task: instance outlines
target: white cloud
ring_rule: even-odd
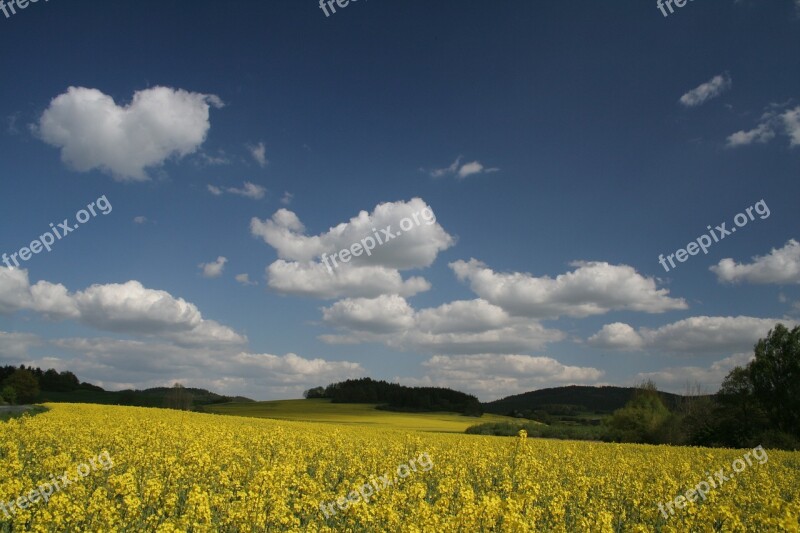
[[[383,295],[373,299],[362,298],[341,300],[327,308],[323,308],[323,317],[326,322],[334,325],[352,330],[364,330],[377,333],[390,333],[409,329],[414,326],[414,311],[404,298],[397,295]]]
[[[385,294],[397,294],[408,296],[428,289],[429,285],[423,278],[411,278],[404,281],[398,271],[431,266],[439,252],[451,247],[455,241],[437,222],[431,208],[422,199],[414,198],[409,201],[388,202],[377,205],[371,214],[362,210],[357,216],[318,235],[305,235],[305,227],[296,214],[284,208],[277,210],[270,219],[262,220],[254,217],[251,221],[251,234],[264,240],[277,251],[279,259],[267,268],[268,285],[278,292],[322,298],[333,298],[342,296],[369,297]],[[360,256],[351,256],[348,262],[334,261],[333,256],[343,249],[351,249],[358,243]],[[363,250],[362,241],[372,248],[368,256]],[[322,262],[323,254],[328,267]],[[402,224],[407,231],[400,230]]]
[[[27,270],[0,267],[0,314],[11,314],[21,310],[30,310],[39,312],[52,319],[73,318],[78,316],[79,312],[74,302],[68,294],[66,288],[61,285],[52,284],[46,281],[40,281],[31,287]]]
[[[283,208],[274,213],[271,219],[263,220],[254,217],[251,221],[251,233],[275,248],[280,258],[297,261],[308,261],[325,253],[330,256],[367,238],[377,241],[375,233],[385,244],[376,243],[369,256],[364,253],[352,259],[347,265],[360,265],[383,266],[400,270],[430,266],[440,252],[452,246],[455,241],[436,221],[432,210],[421,198],[414,198],[409,201],[388,202],[377,205],[372,212],[362,211],[347,222],[343,222],[319,235],[309,236],[304,235],[305,227],[295,213]],[[403,218],[411,222],[411,229],[400,234],[400,226]],[[388,226],[391,237],[382,232]]]
[[[0,358],[9,361],[21,362],[28,357],[29,352],[31,348],[43,344],[41,340],[35,335],[27,333],[8,332],[0,331]]]
[[[718,281],[731,283],[746,282],[760,284],[800,284],[800,242],[791,238],[783,248],[777,249],[772,249],[770,253],[764,256],[753,257],[753,262],[748,264],[743,263],[739,264],[729,257],[724,259],[709,269],[717,275]]]
[[[10,314],[20,309],[27,307],[32,299],[30,293],[30,287],[26,270],[0,267],[0,314]]]
[[[61,149],[61,160],[76,171],[83,172],[98,169],[113,176],[117,181],[144,181],[150,179],[145,169],[160,166],[171,157],[180,158],[196,151],[205,140],[210,127],[209,106],[222,107],[224,103],[216,96],[163,87],[156,87],[135,92],[131,103],[125,106],[118,106],[111,97],[96,89],[70,87],[67,91],[53,99],[40,118],[36,132],[43,141]]]
[[[210,193],[218,197],[225,192],[257,200],[263,198],[268,190],[265,187],[245,181],[241,188],[229,187],[224,189],[210,184],[207,187]]]
[[[575,384],[596,384],[604,375],[603,371],[595,368],[565,365],[550,357],[511,354],[502,355],[494,354],[476,354],[472,355],[435,355],[422,365],[427,368],[427,375],[420,379],[408,378],[398,380],[409,385],[428,386],[444,386],[474,394],[484,401],[489,401],[510,395],[546,387]]]
[[[770,318],[759,318],[744,316],[729,317],[713,316],[694,316],[655,329],[641,328],[636,332],[628,325],[619,323],[608,325],[587,340],[596,347],[624,350],[646,349],[651,352],[676,354],[690,356],[751,351],[758,340],[767,336],[768,332],[779,322],[787,323],[785,320]]]
[[[221,394],[243,395],[258,399],[299,398],[305,389],[347,379],[362,377],[368,374],[360,364],[347,361],[330,361],[319,358],[305,358],[292,352],[282,355],[225,350],[203,346],[183,346],[171,344],[102,338],[66,338],[50,342],[51,350],[60,350],[68,354],[56,360],[51,359],[41,366],[72,370],[82,379],[113,390],[128,388],[142,389],[159,386],[169,386],[178,381],[188,386],[205,388]]]
[[[789,135],[791,142],[791,146],[800,146],[800,105],[798,107],[792,110],[785,112],[782,116],[787,135]],[[800,10],[800,0],[798,0],[798,5]]]
[[[253,199],[260,199],[264,197],[266,192],[266,188],[262,186],[254,184],[250,182],[244,182],[242,189],[233,188],[233,187],[227,189],[228,192],[246,197]]]
[[[459,156],[450,166],[443,168],[430,170],[429,173],[432,177],[437,178],[449,175],[454,175],[459,179],[463,179],[471,175],[486,173],[490,173],[499,171],[499,168],[486,168],[479,161],[475,161],[461,165],[461,161],[463,156]]]
[[[247,149],[248,149],[253,159],[263,168],[267,166],[269,162],[266,158],[265,153],[265,146],[263,142],[259,142],[258,144],[254,145],[247,145]]]
[[[199,166],[213,166],[226,165],[231,163],[224,151],[220,150],[216,156],[210,155],[203,151],[198,151]]]
[[[639,349],[643,347],[644,342],[641,336],[628,324],[618,322],[606,325],[599,331],[590,337],[587,341],[590,345],[603,349],[618,350],[622,351]]]
[[[137,224],[144,224],[149,220],[144,216],[137,216],[132,220]]]
[[[224,267],[228,260],[224,256],[219,256],[214,262],[204,263],[199,264],[198,266],[202,271],[202,275],[206,278],[216,278],[222,275]]]
[[[395,295],[383,295],[376,298],[359,298],[342,300],[323,310],[324,323],[340,330],[340,334],[319,336],[322,341],[334,344],[381,343],[398,350],[412,350],[430,353],[452,353],[461,354],[484,353],[515,353],[521,351],[542,349],[549,343],[564,340],[564,334],[558,330],[545,328],[537,322],[522,318],[510,316],[500,308],[480,299],[447,303],[437,307],[415,311],[402,297]]]
[[[751,352],[736,354],[714,362],[707,367],[690,366],[665,368],[659,371],[639,373],[636,377],[636,382],[640,383],[649,379],[656,383],[660,390],[681,394],[689,392],[694,392],[699,385],[701,393],[711,394],[717,392],[728,373],[736,366],[744,366],[755,357]]]
[[[207,345],[236,346],[246,342],[246,338],[231,329],[212,320],[204,319],[196,306],[180,298],[176,298],[164,291],[144,288],[140,282],[132,280],[122,284],[93,285],[85,290],[70,294],[64,285],[50,283],[43,280],[31,286],[28,280],[28,273],[24,270],[0,267],[0,313],[9,314],[17,311],[30,310],[52,319],[72,319],[100,330],[166,339],[185,345]]]
[[[254,285],[258,285],[258,283],[256,282],[251,281],[249,277],[249,274],[245,273],[243,273],[235,276],[235,280],[241,284],[245,286]]]
[[[293,199],[294,195],[290,192],[286,191],[281,199],[281,203],[284,205],[289,205]]]
[[[775,137],[775,132],[770,124],[762,123],[755,128],[747,131],[743,130],[730,135],[727,140],[728,146],[733,147],[748,145],[756,142],[761,143],[766,143]]]
[[[731,87],[731,79],[727,74],[715,75],[711,80],[710,80],[687,92],[680,99],[680,103],[687,107],[693,107],[698,106],[720,95]]]
[[[384,294],[398,294],[404,296],[410,296],[430,289],[430,284],[422,277],[412,277],[404,280],[398,270],[377,266],[368,266],[356,268],[342,268],[334,269],[332,275],[321,263],[307,262],[292,262],[278,260],[267,267],[266,272],[269,287],[282,294],[311,297],[322,299],[331,299],[345,296],[360,297],[373,297]]]
[[[574,262],[570,265],[578,268],[574,271],[559,275],[554,279],[546,276],[536,277],[526,273],[496,273],[480,261],[472,259],[468,262],[461,260],[451,263],[450,267],[461,281],[468,281],[472,290],[480,297],[502,308],[513,315],[537,318],[556,318],[563,315],[575,317],[583,317],[606,313],[613,310],[628,310],[651,313],[659,313],[688,307],[684,300],[670,298],[668,289],[657,289],[654,278],[645,278],[628,265],[613,265],[603,262]]]
[[[776,137],[779,132],[789,136],[791,147],[800,146],[800,106],[793,109],[781,112],[775,111],[786,104],[772,104],[767,112],[762,115],[760,123],[754,128],[748,131],[743,130],[730,135],[727,140],[727,146],[736,147],[748,145],[755,143],[766,143]]]

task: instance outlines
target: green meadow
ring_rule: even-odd
[[[430,413],[409,413],[386,411],[376,409],[376,404],[362,404],[332,403],[327,399],[304,399],[302,400],[286,400],[209,405],[204,408],[205,412],[237,416],[309,422],[316,422],[337,424],[364,425],[394,429],[450,433],[462,433],[470,426],[481,423],[518,421],[516,419],[500,415],[486,414],[480,417],[472,417],[451,413],[438,412]]]

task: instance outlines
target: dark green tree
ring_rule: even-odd
[[[800,325],[789,331],[783,324],[777,324],[764,339],[759,340],[755,347],[755,359],[747,366],[753,394],[766,412],[773,426],[782,432],[800,436]]]
[[[17,401],[24,404],[33,402],[38,397],[40,390],[38,380],[30,370],[18,369],[4,381],[3,385],[13,388],[17,397]]]
[[[6,385],[0,391],[0,399],[12,405],[16,403],[16,398],[17,398],[15,389],[13,387]]]
[[[325,388],[320,386],[304,391],[303,395],[305,399],[321,398],[325,398]]]

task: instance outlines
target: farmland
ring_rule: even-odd
[[[461,433],[469,426],[480,423],[515,421],[514,418],[497,415],[486,414],[481,417],[471,417],[448,413],[406,413],[377,410],[375,404],[350,404],[332,403],[326,399],[309,399],[307,400],[285,400],[212,405],[205,408],[207,412],[229,415],[295,421],[330,423],[341,425],[365,425],[376,428]]]
[[[0,530],[63,531],[466,531],[797,531],[800,512],[797,489],[800,484],[800,453],[768,450],[768,461],[754,463],[700,500],[666,517],[657,508],[707,477],[705,471],[728,467],[744,450],[691,448],[489,437],[401,430],[367,424],[338,426],[327,423],[281,421],[146,408],[52,403],[48,412],[0,424],[0,501],[9,502],[67,471],[75,477],[75,466],[106,451],[114,466],[94,471],[49,496],[49,500],[30,503],[7,518],[0,510]],[[368,502],[346,503],[353,492],[383,474],[393,482],[372,495]],[[398,466],[427,453],[432,466],[429,470],[418,469],[397,480]],[[320,506],[338,501],[345,503],[327,518]]]

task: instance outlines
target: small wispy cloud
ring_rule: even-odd
[[[198,153],[199,162],[201,165],[212,166],[226,165],[231,163],[229,159],[224,152],[220,150],[216,155],[210,155],[206,152],[202,151]]]
[[[680,97],[680,103],[686,107],[696,107],[720,95],[731,87],[732,81],[729,75],[726,73],[715,76],[710,80],[689,91]]]
[[[228,260],[224,256],[219,256],[216,261],[208,263],[202,263],[197,266],[202,270],[202,276],[206,278],[216,278],[222,275],[224,267]]]
[[[245,286],[258,285],[258,283],[250,280],[249,276],[250,275],[246,273],[242,273],[235,276],[235,280],[241,284]]]
[[[216,196],[220,196],[226,192],[232,194],[258,200],[263,198],[268,190],[264,187],[250,182],[244,182],[241,188],[232,187],[222,188],[210,184],[206,186],[210,193]]]
[[[294,195],[290,192],[286,191],[281,199],[281,203],[284,205],[289,205],[293,199]]]
[[[132,220],[137,224],[144,224],[148,222],[148,219],[144,216],[137,216]]]
[[[484,173],[491,173],[499,171],[499,168],[486,168],[483,164],[478,161],[474,161],[462,164],[463,156],[459,156],[452,164],[447,167],[427,171],[431,177],[438,178],[450,175],[454,175],[460,180],[472,175]]]
[[[258,144],[254,145],[246,145],[253,159],[263,168],[267,166],[269,162],[266,158],[265,151],[265,146],[263,142],[259,142]]]
[[[19,117],[19,112],[15,112],[7,117],[7,134],[15,135],[19,133],[19,129],[17,127],[17,121]]]

